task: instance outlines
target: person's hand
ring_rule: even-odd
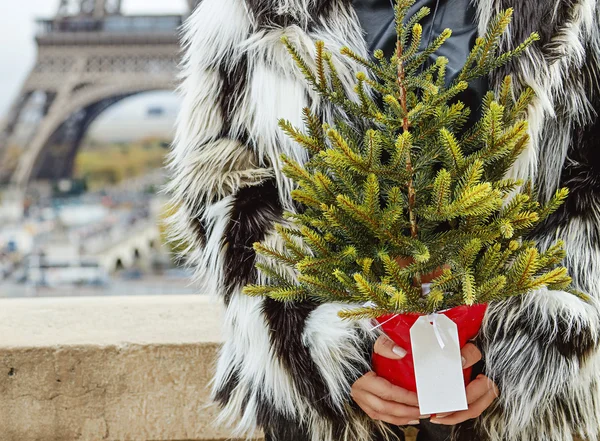
[[[431,419],[431,423],[445,425],[455,425],[478,417],[488,408],[492,405],[499,395],[499,389],[490,379],[483,375],[479,375],[476,379],[469,384],[466,389],[469,407],[467,410],[450,413],[436,415],[436,417]],[[463,368],[466,369],[473,366],[482,359],[482,354],[475,345],[468,343],[461,351],[463,359]]]
[[[393,385],[373,372],[369,372],[354,383],[352,390],[352,396],[355,401],[371,418],[398,425],[419,425],[419,419],[429,418],[429,415],[420,415],[418,407],[418,399],[416,394]],[[455,425],[480,416],[495,400],[499,394],[497,386],[485,376],[480,375],[466,388],[469,406],[468,410],[438,415],[430,421],[436,424]],[[375,343],[374,352],[386,358],[399,360],[405,357],[407,353],[384,334]],[[482,359],[482,355],[475,345],[469,343],[461,351],[464,369],[471,367]]]
[[[418,425],[421,418],[429,418],[429,416],[421,416],[419,411],[417,394],[394,385],[383,378],[379,377],[372,371],[357,380],[352,387],[351,395],[355,402],[373,419],[400,426],[407,425]],[[388,338],[379,338],[375,344],[375,352],[387,358],[399,360],[406,356],[406,351],[396,345]]]

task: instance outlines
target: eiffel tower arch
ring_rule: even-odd
[[[55,18],[38,21],[38,32],[36,39],[38,50],[37,60],[12,107],[4,126],[0,131],[0,181],[11,184],[11,188],[23,190],[33,181],[68,178],[72,175],[75,157],[86,132],[93,121],[108,107],[130,96],[149,91],[174,89],[180,52],[178,32],[184,17],[179,15],[143,16],[126,16],[121,13],[121,0],[61,0]],[[8,147],[12,143],[23,115],[36,99],[39,105],[38,117],[16,160],[8,157]],[[188,5],[191,10],[198,0],[188,0]]]

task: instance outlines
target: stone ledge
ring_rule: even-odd
[[[220,345],[220,306],[203,296],[133,297],[0,300],[0,441],[93,441],[105,440],[160,441],[210,441],[230,439],[229,432],[213,426],[216,410],[208,405],[209,384],[215,357]]]
[[[75,345],[116,346],[135,344],[148,344],[221,343],[221,320],[222,308],[218,303],[207,296],[164,296],[53,298],[0,299],[0,348],[22,348],[46,346],[71,346]]]

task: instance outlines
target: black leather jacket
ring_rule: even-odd
[[[423,48],[446,28],[450,28],[453,32],[451,37],[440,49],[436,54],[445,56],[450,60],[447,69],[447,80],[451,81],[457,76],[477,38],[478,34],[475,16],[476,12],[471,0],[417,0],[409,12],[409,16],[417,12],[421,7],[426,6],[431,9],[431,14],[422,21],[423,29]],[[393,52],[396,41],[396,36],[394,22],[394,14],[391,0],[354,0],[354,5],[366,35],[367,43],[371,52],[377,49],[383,49],[388,56]],[[467,91],[461,95],[460,99],[471,108],[473,117],[477,116],[481,101],[488,88],[486,79],[481,79],[473,82]]]

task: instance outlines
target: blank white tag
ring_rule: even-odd
[[[432,316],[424,316],[419,318],[413,326],[410,331],[420,411],[422,415],[427,415],[466,410],[468,407],[464,382],[463,372],[457,325],[445,315],[436,314],[435,319],[437,330],[437,335],[431,320]]]

